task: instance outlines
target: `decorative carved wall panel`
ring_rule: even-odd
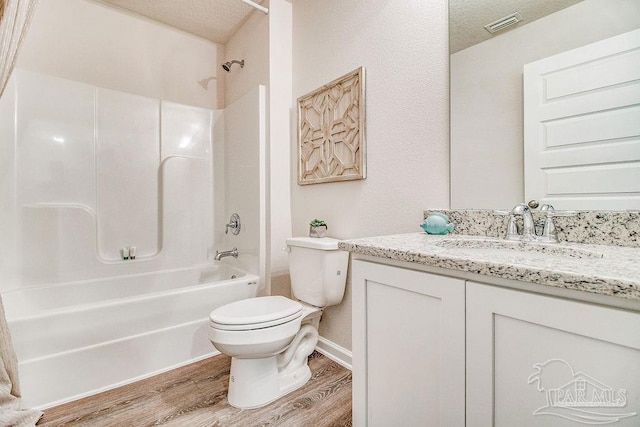
[[[298,99],[298,184],[302,185],[328,182],[363,179],[366,177],[366,165],[364,129],[365,117],[364,68],[361,67],[303,96]]]

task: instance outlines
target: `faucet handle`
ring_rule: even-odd
[[[549,217],[564,217],[573,216],[577,215],[577,211],[567,210],[555,210],[553,206],[548,204],[544,204],[540,209],[542,212],[546,212],[546,216]]]
[[[541,211],[544,211],[546,214],[546,218],[544,222],[544,227],[542,235],[540,238],[541,241],[548,243],[558,243],[557,230],[553,218],[558,217],[565,217],[578,215],[576,211],[555,211],[553,206],[546,204],[542,206]]]
[[[579,213],[576,211],[555,211],[551,213],[548,215],[555,217],[564,217],[575,216]]]
[[[553,219],[555,211],[554,207],[548,204],[544,204],[540,210],[546,213],[546,218],[544,221],[544,225],[542,234],[539,240],[546,243],[558,243],[557,235],[557,231]]]
[[[505,216],[509,218],[507,225],[507,230],[505,235],[505,239],[510,240],[514,240],[518,238],[518,233],[515,218],[512,214],[512,211],[508,210],[493,210],[492,213],[495,216]]]

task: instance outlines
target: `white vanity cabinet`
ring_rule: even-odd
[[[445,426],[449,427],[464,426],[465,399],[464,360],[465,347],[464,298],[464,280],[363,261],[355,260],[352,265],[353,319],[353,426],[404,426]]]
[[[503,426],[578,426],[600,424],[619,426],[640,426],[640,313],[581,302],[482,284],[468,281],[466,288],[466,322],[467,344],[466,376],[467,384],[467,427]]]
[[[465,426],[478,427],[579,426],[601,424],[616,426],[640,426],[640,312],[541,294],[364,260],[355,259],[352,272],[353,312],[353,426]]]

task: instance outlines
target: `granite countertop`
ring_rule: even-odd
[[[419,264],[429,266],[550,286],[618,297],[640,302],[640,248],[570,243],[550,244],[534,243],[526,244],[481,236],[455,235],[440,236],[423,233],[404,234],[347,240],[339,242],[339,248],[354,253]]]

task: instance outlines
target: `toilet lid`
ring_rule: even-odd
[[[282,296],[268,296],[242,300],[225,305],[212,311],[210,315],[210,322],[213,327],[221,329],[232,330],[243,330],[263,328],[278,325],[300,317],[302,313],[302,304]]]

